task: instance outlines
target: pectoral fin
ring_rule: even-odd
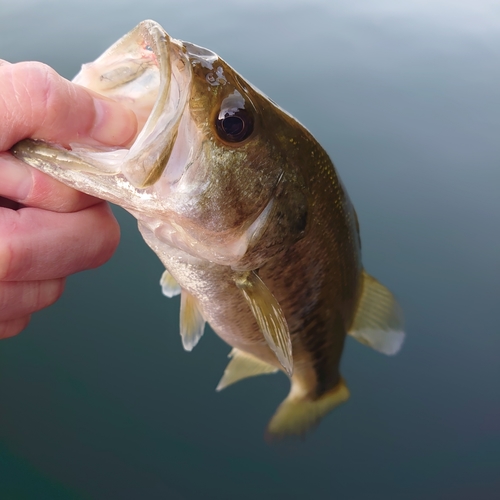
[[[363,270],[363,289],[354,321],[348,333],[360,342],[382,353],[390,355],[396,354],[402,346],[405,336],[403,329],[403,317],[401,309],[393,295],[388,289]]]
[[[278,369],[274,366],[270,365],[253,356],[238,349],[234,348],[228,356],[231,360],[225,370],[216,390],[219,391],[234,383],[246,378],[263,374],[277,373]]]
[[[162,293],[167,297],[171,298],[181,293],[181,288],[179,284],[175,280],[169,272],[168,270],[165,270],[161,277],[160,282],[162,289]]]
[[[254,270],[239,276],[234,281],[243,294],[269,346],[275,354],[288,375],[291,376],[293,372],[293,367],[292,346],[287,323],[282,310],[276,299]]]
[[[198,302],[190,293],[183,289],[182,288],[181,296],[180,319],[180,332],[184,349],[187,351],[191,351],[197,344],[204,332],[205,322],[199,307]]]

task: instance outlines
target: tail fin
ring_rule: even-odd
[[[316,400],[309,399],[292,384],[292,388],[288,396],[277,409],[268,426],[268,431],[271,437],[282,437],[294,435],[302,436],[313,427],[329,412],[349,398],[349,391],[342,378],[339,383],[332,389]]]

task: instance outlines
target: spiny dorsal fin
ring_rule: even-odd
[[[405,336],[403,329],[403,317],[401,309],[393,295],[388,289],[363,270],[363,289],[354,321],[348,333],[360,342],[382,353],[390,355],[396,354],[402,346]]]
[[[267,430],[271,437],[302,436],[313,427],[329,412],[349,398],[349,391],[342,377],[340,382],[331,390],[324,394],[319,398],[315,400],[308,399],[303,395],[296,393],[293,383],[289,396],[281,403],[268,425]]]
[[[162,275],[160,280],[160,284],[162,288],[162,293],[167,297],[171,298],[181,293],[181,287],[172,276],[168,270],[165,270]]]
[[[276,299],[254,270],[239,276],[235,280],[236,285],[242,292],[269,346],[275,354],[288,375],[291,376],[293,372],[292,346],[287,323],[281,308]]]
[[[190,293],[183,289],[182,288],[181,295],[180,318],[180,332],[184,349],[187,351],[191,351],[197,344],[204,332],[205,322],[199,307],[198,302]]]
[[[263,374],[277,373],[278,369],[274,366],[270,365],[251,355],[238,349],[234,348],[228,356],[231,360],[226,368],[222,377],[215,391],[219,391],[234,383],[246,378]]]

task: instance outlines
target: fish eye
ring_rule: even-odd
[[[239,109],[237,110],[220,113],[216,120],[216,129],[219,136],[223,141],[234,143],[241,142],[250,136],[253,131],[254,125],[254,121],[252,115],[244,109]]]

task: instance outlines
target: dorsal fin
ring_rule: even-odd
[[[396,354],[402,346],[405,336],[403,329],[403,319],[402,310],[391,292],[374,278],[363,270],[363,288],[357,311],[351,327],[348,333],[360,342],[382,353],[390,355]]]
[[[231,360],[227,366],[216,390],[219,391],[234,383],[246,378],[263,374],[268,374],[275,373],[279,370],[274,366],[270,365],[251,355],[238,349],[234,348],[228,356]]]
[[[162,275],[160,280],[160,284],[162,288],[162,293],[167,297],[171,298],[181,293],[181,287],[172,276],[168,270],[165,270]]]
[[[292,346],[287,323],[282,310],[275,297],[256,273],[255,270],[247,273],[242,274],[235,278],[235,282],[237,286],[242,292],[271,350],[276,354],[277,358],[289,376],[293,374],[293,369]]]
[[[205,322],[203,317],[197,300],[188,292],[184,289],[182,289],[181,294],[180,319],[180,332],[184,349],[187,351],[191,351],[197,344],[204,332]]]

